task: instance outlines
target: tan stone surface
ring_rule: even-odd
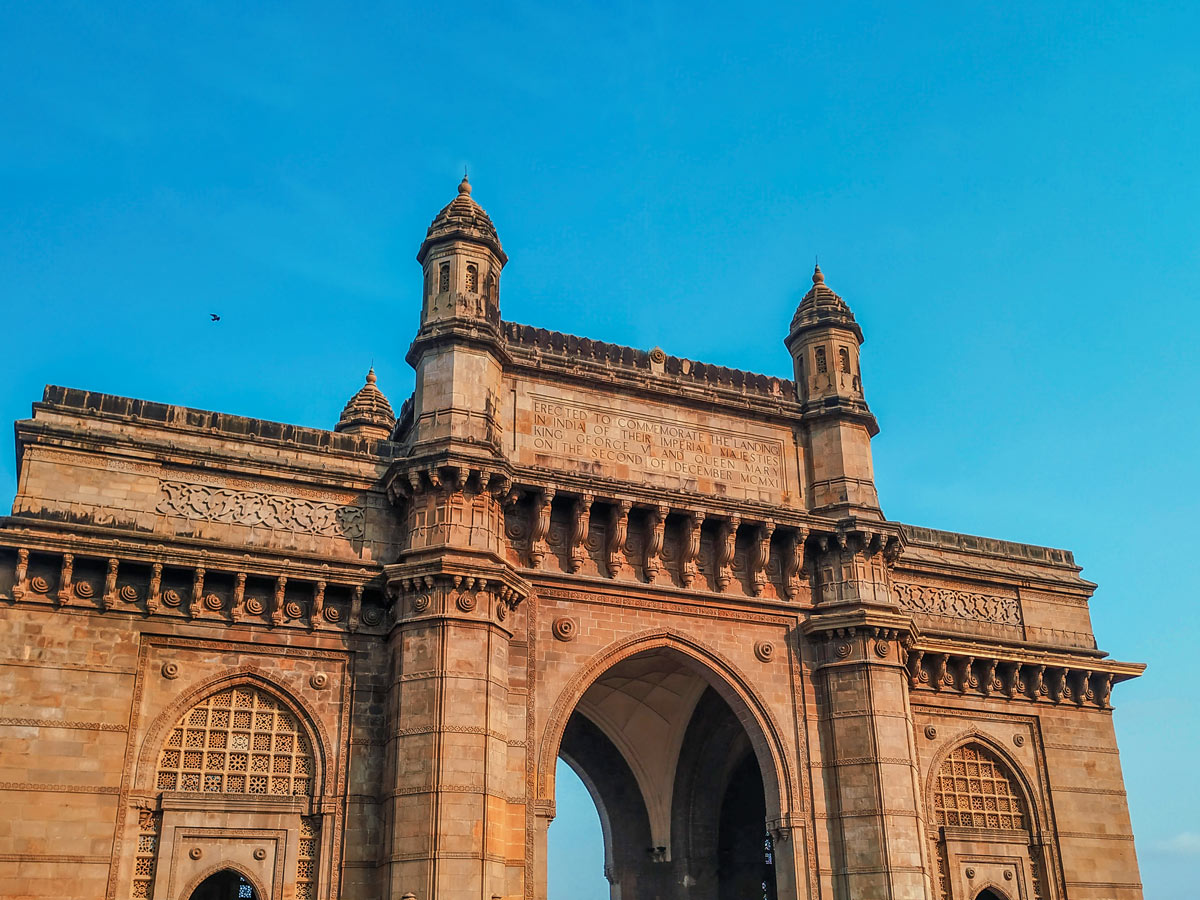
[[[507,255],[465,181],[422,243],[422,322],[409,353],[417,389],[396,413],[371,374],[328,432],[53,387],[17,429],[20,477],[12,515],[0,524],[0,897],[183,900],[207,873],[232,867],[270,898],[544,898],[548,828],[555,813],[555,766],[560,755],[582,774],[603,810],[607,876],[621,899],[719,900],[772,884],[775,898],[973,898],[985,885],[1022,900],[1141,897],[1110,704],[1113,685],[1142,671],[1096,651],[1087,605],[1092,590],[1069,552],[902,525],[883,517],[874,482],[858,323],[818,270],[787,335],[795,382],[500,321],[498,286]],[[768,835],[775,866],[761,868]]]

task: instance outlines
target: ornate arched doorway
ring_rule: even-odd
[[[131,895],[136,898],[165,897],[175,900],[227,900],[250,897],[261,900],[287,895],[300,900],[314,900],[319,896],[322,853],[321,816],[313,803],[322,773],[320,753],[310,719],[283,691],[259,678],[225,679],[196,689],[160,718],[161,727],[149,733],[144,750],[143,782],[154,791],[152,800],[140,799]]]
[[[208,877],[192,891],[188,900],[260,900],[259,896],[252,884],[245,876],[233,870],[225,869]]]
[[[728,688],[712,670],[675,648],[659,646],[628,656],[598,675],[579,699],[563,730],[558,754],[582,778],[599,811],[605,843],[605,871],[613,900],[688,898],[692,900],[775,900],[778,894],[775,860],[767,823],[779,819],[778,790],[769,753],[765,768],[760,759],[765,743],[761,735],[752,735],[718,687]]]
[[[1046,899],[1046,849],[1037,811],[1016,764],[991,743],[982,739],[971,739],[951,747],[934,771],[929,793],[936,835],[935,850],[940,900],[1009,900],[995,886],[977,887],[981,883],[995,885],[1003,879],[1014,885],[1013,894],[1018,894],[1017,883],[1024,885],[1020,895]]]

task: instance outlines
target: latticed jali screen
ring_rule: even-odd
[[[236,687],[212,695],[186,713],[168,737],[160,757],[157,778],[157,789],[169,790],[260,795],[308,795],[311,789],[314,767],[311,747],[294,716],[266,694],[249,687]]]
[[[976,744],[957,748],[944,762],[938,776],[935,792],[935,815],[937,824],[981,829],[1020,830],[1026,826],[1022,802],[1004,764]]]

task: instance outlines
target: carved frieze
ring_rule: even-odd
[[[1020,604],[1017,598],[981,594],[951,588],[933,587],[910,583],[893,582],[893,592],[901,607],[915,612],[998,624],[1018,626],[1022,624]]]
[[[363,539],[365,532],[365,516],[363,507],[338,504],[244,490],[232,490],[209,485],[163,480],[160,484],[160,498],[155,511],[161,514],[217,523],[268,528],[331,537],[342,537],[352,540]]]

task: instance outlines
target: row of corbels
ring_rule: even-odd
[[[702,526],[710,519],[716,522],[717,530],[713,569],[718,590],[724,592],[734,581],[733,563],[739,529],[751,529],[753,544],[748,563],[753,594],[760,595],[768,583],[767,568],[771,560],[772,542],[778,526],[774,520],[744,521],[740,514],[715,515],[701,510],[674,507],[665,503],[639,503],[623,497],[598,497],[591,493],[560,493],[551,487],[515,488],[507,498],[512,506],[526,493],[532,497],[528,555],[532,568],[540,568],[549,548],[548,540],[553,502],[559,496],[570,503],[571,521],[567,564],[569,572],[578,573],[588,556],[587,546],[593,505],[598,501],[607,507],[603,565],[609,577],[616,578],[632,566],[627,547],[629,516],[635,507],[647,513],[648,532],[641,565],[646,582],[652,582],[664,568],[663,549],[666,522],[669,515],[679,515],[684,532],[679,575],[683,587],[690,587],[698,577]],[[787,536],[782,560],[783,588],[789,600],[798,597],[807,574],[806,549],[810,531],[805,527],[785,526],[778,529]]]
[[[476,463],[467,464],[439,462],[421,465],[404,464],[395,470],[388,483],[389,499],[393,502],[429,491],[443,491],[451,493],[489,493],[498,498],[503,498],[510,493],[512,483],[511,476],[503,468],[483,466]]]
[[[245,595],[248,572],[234,572],[230,602],[205,587],[209,571],[200,565],[193,568],[190,591],[180,592],[162,587],[164,564],[160,562],[149,563],[149,579],[142,591],[132,583],[119,584],[122,561],[116,557],[107,558],[104,586],[98,597],[90,581],[76,579],[76,553],[62,553],[57,584],[53,589],[43,576],[29,576],[30,550],[17,548],[12,600],[19,602],[33,596],[52,598],[59,607],[96,600],[102,611],[113,611],[143,599],[145,614],[152,615],[164,608],[180,608],[192,619],[223,611],[228,606],[229,621],[236,623],[250,616],[261,616],[268,608],[261,598]],[[284,575],[274,575],[274,588],[269,599],[269,617],[272,625],[282,625],[291,620],[306,619],[308,629],[339,626],[342,615],[341,610],[326,603],[327,579],[311,580],[312,597],[307,610],[295,601],[287,601],[285,597],[289,578]],[[363,584],[344,584],[352,596],[347,626],[353,633],[361,624],[376,625],[382,620],[381,610],[370,608],[363,614]],[[142,561],[133,561],[133,565],[146,566]]]
[[[1012,699],[1020,697],[1035,701],[1045,698],[1053,703],[1070,702],[1080,705],[1091,702],[1102,708],[1109,708],[1114,677],[1111,673],[1064,665],[1006,660],[992,657],[929,651],[915,647],[909,651],[907,662],[910,686],[914,689],[955,690],[961,694],[976,692],[984,696],[997,695]]]

